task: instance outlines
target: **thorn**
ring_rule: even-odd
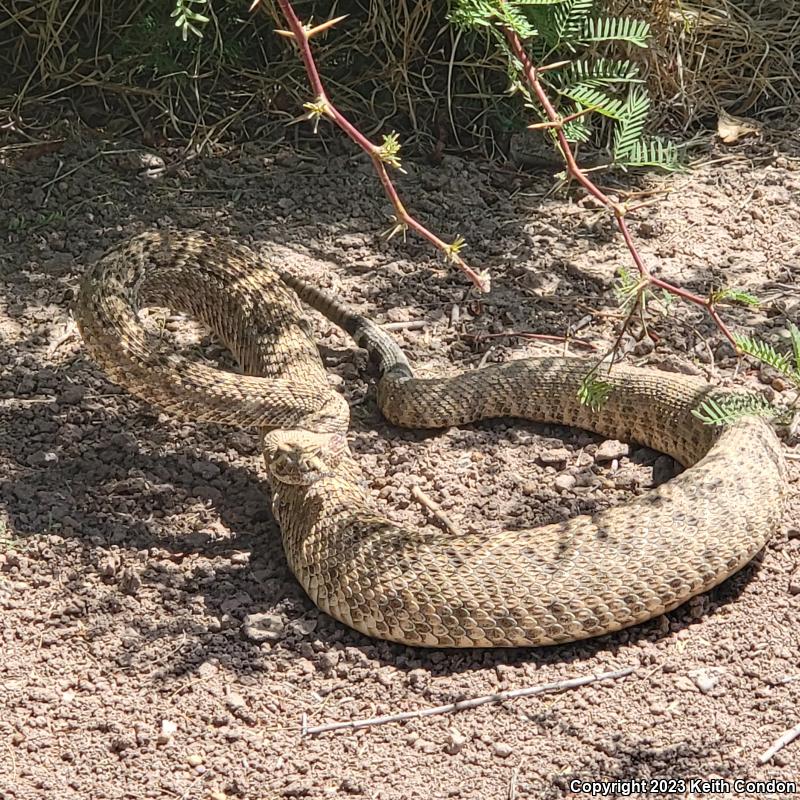
[[[283,37],[291,39],[295,39],[295,35],[292,31],[280,29],[274,29],[274,33]],[[260,0],[256,0],[256,3],[260,2]]]
[[[259,6],[260,2],[260,0],[252,0],[252,2],[248,10],[251,13]]]
[[[306,38],[309,39],[318,34],[326,31],[345,19],[350,15],[345,14],[326,21],[312,28],[306,30]]]
[[[542,130],[556,128],[561,128],[563,123],[560,121],[548,121],[546,122],[535,123],[527,126],[527,130]]]
[[[537,67],[537,72],[541,73],[560,68],[567,65],[571,64],[571,60],[564,60],[546,65]]]
[[[593,112],[595,109],[595,107],[588,107],[567,116],[562,119],[562,124],[565,124],[588,114]]]
[[[406,237],[405,235],[408,229],[407,223],[398,220],[394,215],[391,218],[394,224],[388,229],[381,234],[389,241],[397,234],[402,233],[403,235],[403,239],[405,242]]]

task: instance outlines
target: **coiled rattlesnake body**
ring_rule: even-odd
[[[620,365],[611,372],[612,391],[599,412],[581,405],[577,396],[588,362],[575,358],[538,358],[511,362],[444,379],[414,379],[402,353],[379,328],[291,276],[273,271],[248,247],[197,232],[143,234],[113,249],[87,271],[76,305],[76,319],[90,351],[115,381],[138,395],[184,417],[265,429],[264,449],[276,516],[290,567],[317,607],[365,634],[409,644],[442,647],[546,645],[596,636],[650,619],[711,588],[742,567],[760,550],[781,518],[786,472],[779,442],[767,423],[746,417],[718,434],[690,414],[702,399],[721,394],[699,379]],[[563,423],[647,445],[670,454],[689,468],[679,476],[627,505],[531,530],[506,531],[500,534],[425,532],[404,529],[372,511],[362,474],[346,443],[350,412],[344,399],[330,388],[311,333],[293,290],[368,347],[382,369],[377,398],[384,414],[395,424],[433,428],[504,416]],[[142,305],[163,305],[192,315],[214,330],[235,355],[246,375],[235,375],[187,360],[153,342],[136,316]]]

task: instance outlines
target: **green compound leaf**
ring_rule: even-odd
[[[646,90],[640,86],[634,86],[629,93],[618,122],[615,132],[613,153],[615,161],[624,161],[635,149],[640,144],[646,119],[650,109],[650,98]]]
[[[593,371],[585,376],[578,391],[578,397],[581,404],[586,406],[595,411],[599,410],[604,405],[613,389],[613,384],[598,378],[596,372]]]
[[[751,293],[733,288],[724,288],[711,293],[710,299],[713,304],[729,302],[754,307],[760,305],[760,300]]]
[[[721,426],[730,424],[747,416],[754,416],[771,418],[779,415],[781,412],[760,395],[754,394],[733,394],[716,400],[711,398],[702,402],[698,408],[692,410],[693,415],[707,425]]]
[[[630,18],[601,17],[603,18],[591,18],[584,21],[579,32],[576,31],[576,35],[580,42],[585,44],[603,41],[613,41],[626,42],[641,48],[646,48],[650,30],[649,23]]]

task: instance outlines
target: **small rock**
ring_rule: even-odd
[[[287,797],[304,797],[310,795],[312,791],[312,787],[306,784],[299,782],[294,782],[285,787],[282,792],[282,796]]]
[[[467,741],[467,737],[455,728],[451,728],[448,734],[447,742],[444,749],[447,754],[451,755],[455,755],[461,752]]]
[[[245,699],[239,694],[235,692],[230,692],[226,697],[225,701],[227,706],[232,710],[236,710],[244,708],[246,705]]]
[[[568,450],[562,447],[544,451],[538,455],[538,459],[541,464],[548,466],[553,466],[559,468],[563,468],[567,463],[570,455]]]
[[[191,767],[196,767],[202,764],[204,759],[202,755],[194,753],[195,754],[190,754],[187,758],[187,762]]]
[[[568,474],[562,474],[555,477],[554,484],[556,490],[560,492],[573,490],[577,483],[575,476]]]
[[[58,396],[57,401],[60,405],[75,405],[80,403],[86,392],[86,387],[75,384],[70,384],[64,388]]]
[[[364,786],[351,778],[345,778],[340,785],[340,789],[347,794],[356,795],[364,794],[366,791]]]
[[[219,502],[222,498],[222,492],[214,487],[210,486],[196,486],[192,492],[193,496],[200,499],[205,499],[214,502]]]
[[[121,592],[127,595],[133,596],[136,595],[141,585],[141,580],[134,570],[129,567],[124,569],[123,568],[118,584]]]
[[[682,691],[694,692],[698,691],[698,687],[689,677],[682,675],[678,675],[675,679],[675,688]]]
[[[245,637],[257,643],[280,640],[284,635],[286,624],[286,620],[282,615],[273,613],[258,613],[246,615],[243,622],[243,632]]]
[[[500,742],[495,742],[492,744],[492,748],[494,755],[500,758],[505,758],[509,757],[513,753],[513,749],[510,745]]]
[[[788,588],[790,594],[795,595],[800,594],[800,569],[797,569],[794,573],[790,578]]]
[[[302,619],[294,620],[291,624],[291,629],[296,633],[302,636],[307,636],[317,629],[318,621],[316,618],[304,618]]]
[[[36,467],[44,467],[51,466],[58,462],[58,457],[56,453],[48,451],[36,451],[27,456],[26,462],[29,466]]]
[[[690,672],[689,676],[701,693],[706,694],[710,692],[719,682],[722,676],[722,672],[718,670],[697,669]]]
[[[176,723],[170,720],[164,719],[161,724],[161,729],[157,739],[158,744],[165,745],[169,742],[177,731],[178,727]]]
[[[599,462],[604,462],[616,460],[628,455],[629,451],[629,444],[614,440],[605,440],[599,446],[595,454],[595,459]]]
[[[206,461],[196,461],[192,463],[192,471],[196,474],[205,479],[208,480],[218,477],[221,472],[220,468],[212,462]]]

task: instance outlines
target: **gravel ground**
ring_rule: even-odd
[[[800,692],[800,462],[791,461],[791,498],[783,526],[751,565],[710,593],[651,623],[593,641],[536,650],[430,652],[369,640],[317,612],[287,570],[265,487],[255,433],[173,420],[114,387],[87,356],[68,312],[82,270],[108,246],[149,227],[199,227],[264,248],[395,331],[420,373],[437,374],[559,349],[541,341],[497,334],[530,331],[558,335],[569,329],[601,350],[612,341],[620,313],[610,285],[625,252],[606,220],[587,202],[552,191],[553,177],[446,157],[437,167],[413,162],[399,183],[412,208],[447,238],[463,233],[472,263],[492,270],[495,289],[481,301],[416,239],[379,239],[389,209],[364,161],[336,148],[324,154],[261,143],[159,172],[161,156],[133,144],[73,134],[57,148],[0,151],[0,700],[0,798],[241,800],[361,797],[377,800],[543,798],[569,796],[571,779],[671,779],[672,796],[704,796],[689,780],[800,779],[800,740],[759,766],[758,755],[797,721]],[[365,355],[325,321],[315,317],[323,358],[353,408],[352,440],[382,510],[408,525],[432,523],[411,491],[415,485],[440,504],[459,528],[533,525],[619,503],[674,474],[677,465],[658,453],[558,427],[501,421],[431,434],[393,429],[380,419]],[[757,310],[731,309],[726,317],[738,328],[788,349],[787,320],[800,318],[800,159],[791,144],[758,142],[709,152],[696,172],[638,185],[642,198],[660,201],[638,213],[634,227],[644,254],[662,275],[702,292],[722,284],[751,290],[765,301]],[[655,340],[626,338],[630,360],[758,388],[770,397],[790,399],[784,385],[766,370],[737,367],[730,350],[698,310],[680,305],[650,321]],[[625,679],[383,727],[301,738],[301,720],[314,724],[411,710],[630,666],[636,671]],[[157,309],[150,316],[184,351],[227,364],[222,348],[196,327]],[[716,796],[792,797],[732,787]]]

